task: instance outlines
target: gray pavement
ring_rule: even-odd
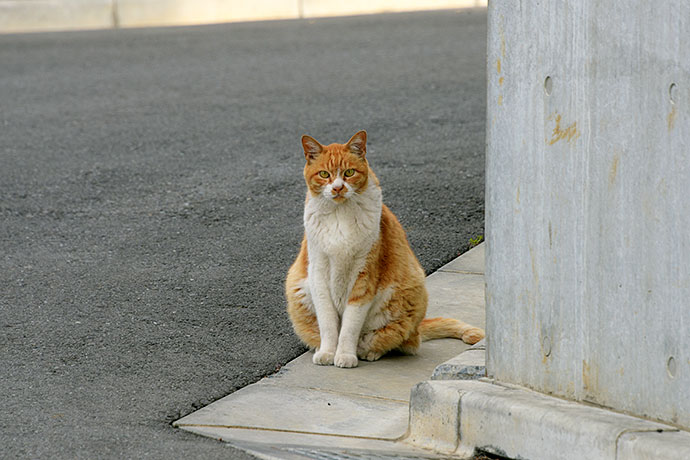
[[[439,12],[177,28],[0,36],[0,55],[0,445],[6,458],[243,458],[243,454],[217,442],[172,429],[171,422],[273,372],[304,351],[289,327],[282,292],[283,277],[299,246],[304,189],[299,138],[305,132],[324,142],[343,141],[360,128],[369,131],[370,162],[383,183],[384,199],[401,220],[425,269],[430,273],[468,248],[469,239],[483,233],[483,189],[485,98],[485,12]]]

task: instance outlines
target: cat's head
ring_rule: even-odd
[[[365,131],[359,131],[345,144],[332,144],[324,146],[310,136],[303,136],[302,140],[306,161],[304,176],[311,195],[338,203],[346,201],[367,188],[369,180],[370,172],[366,157],[366,140],[367,136]]]

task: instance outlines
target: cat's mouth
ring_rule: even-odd
[[[346,197],[344,194],[336,194],[338,195],[334,195],[332,198],[334,201],[339,202],[343,201],[347,198]]]

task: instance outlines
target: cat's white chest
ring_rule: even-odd
[[[335,206],[330,203],[322,203],[317,199],[309,200],[305,207],[304,221],[309,253],[309,277],[312,281],[319,280],[328,284],[327,289],[330,294],[331,300],[338,311],[342,312],[350,292],[358,275],[364,267],[368,253],[373,245],[379,239],[381,208],[381,198],[380,192],[358,197],[359,201],[346,202]]]
[[[364,250],[368,251],[379,236],[381,212],[381,192],[375,189],[356,198],[341,204],[326,202],[319,198],[311,199],[305,204],[304,223],[306,235],[310,250],[315,250],[331,257],[350,257]]]
[[[305,225],[308,240],[313,248],[335,257],[349,257],[363,249],[363,246],[371,246],[378,236],[378,227],[374,228],[373,216],[356,215],[354,209],[346,209],[342,207],[329,214],[315,214],[306,220]]]

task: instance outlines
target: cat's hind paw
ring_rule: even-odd
[[[358,359],[356,355],[352,354],[345,353],[336,354],[334,361],[334,365],[341,368],[350,368],[357,367],[358,363]]]
[[[464,331],[462,335],[462,341],[466,343],[471,345],[476,343],[485,337],[485,333],[483,329],[475,327],[471,327]]]
[[[332,365],[334,362],[334,352],[321,351],[319,350],[314,353],[313,359],[313,363],[319,365]]]
[[[360,355],[360,358],[367,361],[375,361],[379,359],[383,356],[384,353],[370,351],[366,352],[365,352]]]

